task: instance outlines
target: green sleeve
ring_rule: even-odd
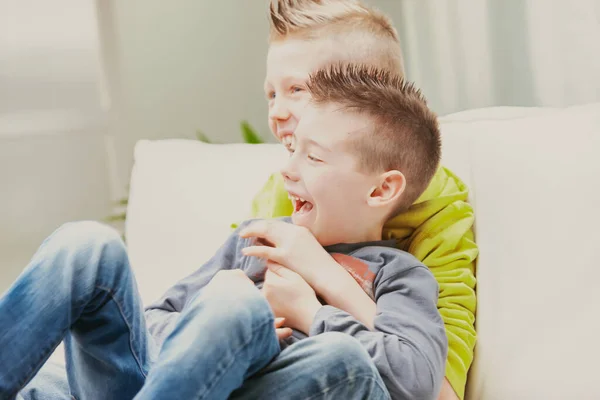
[[[459,397],[463,400],[468,370],[472,362],[476,336],[474,325],[476,304],[475,280],[475,260],[478,255],[478,250],[473,234],[474,213],[471,205],[467,203],[468,190],[465,184],[448,169],[440,168],[425,192],[410,209],[388,221],[384,227],[384,239],[397,238],[400,248],[411,253],[429,268],[438,282],[440,290],[438,302],[438,309],[444,321],[449,345],[445,376]]]
[[[251,214],[250,218],[268,219],[280,217],[291,216],[293,211],[293,206],[291,201],[288,197],[288,193],[284,188],[283,177],[279,172],[271,175],[265,184],[254,198],[252,202]],[[238,226],[237,222],[230,225],[232,229],[236,229]]]
[[[288,193],[284,188],[284,184],[282,175],[277,173],[270,176],[268,180],[259,193],[254,197],[252,204],[252,218],[268,219],[287,216],[291,216],[293,211],[292,201],[288,198]]]

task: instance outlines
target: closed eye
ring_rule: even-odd
[[[314,162],[322,162],[322,160],[312,155],[308,155],[309,160],[313,161]]]

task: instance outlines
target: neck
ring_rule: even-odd
[[[322,246],[328,246],[343,243],[358,243],[376,241],[382,240],[382,235],[383,225],[375,225],[371,227],[362,227],[358,230],[342,229],[326,241],[318,240]]]

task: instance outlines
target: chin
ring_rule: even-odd
[[[292,221],[294,225],[301,226],[307,228],[319,243],[322,246],[326,246],[332,244],[336,243],[331,242],[330,238],[327,232],[324,232],[316,227],[315,221],[306,221],[306,219],[300,218],[294,214],[292,216]]]
[[[311,228],[312,224],[304,218],[303,218],[296,213],[293,213],[291,216],[292,221],[294,225],[301,226],[308,228],[312,232]]]
[[[318,231],[315,226],[315,221],[311,219],[309,219],[296,213],[293,213],[291,217],[293,225],[301,226],[307,228],[317,239],[318,237]]]

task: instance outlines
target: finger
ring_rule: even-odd
[[[284,325],[285,321],[285,318],[281,317],[277,317],[279,318],[275,318],[274,324],[275,326],[275,328],[280,328]]]
[[[259,237],[263,237],[267,234],[268,228],[268,224],[267,220],[258,220],[252,222],[239,231],[239,236],[243,238],[259,236]]]
[[[242,249],[242,254],[246,256],[250,256],[257,257],[269,260],[280,260],[279,253],[277,248],[266,246],[249,246]]]
[[[277,220],[259,220],[251,223],[240,231],[239,236],[244,238],[253,237],[259,237],[267,240],[276,246],[279,244],[283,234],[282,229],[287,224]]]
[[[278,328],[277,330],[276,328],[276,333],[279,340],[282,340],[292,336],[293,332],[291,328]]]

